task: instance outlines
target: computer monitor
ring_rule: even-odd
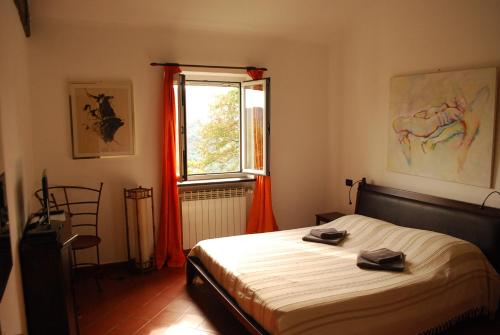
[[[45,224],[50,224],[50,205],[49,192],[47,174],[45,169],[44,169],[42,174],[41,185],[42,183],[43,206],[42,210],[43,212],[42,214],[43,218],[42,223]]]

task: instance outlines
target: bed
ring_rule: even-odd
[[[495,315],[500,293],[500,286],[497,272],[499,268],[500,210],[491,208],[481,209],[476,205],[362,183],[358,189],[355,214],[340,218],[323,226],[349,230],[349,236],[340,246],[332,246],[307,242],[300,240],[312,227],[270,233],[229,237],[202,241],[193,248],[188,256],[187,281],[189,285],[195,276],[202,278],[251,334],[347,334],[386,333],[409,334],[432,333],[445,328],[459,319],[485,314],[491,317]],[[356,267],[356,258],[359,250],[368,250],[382,247],[405,251],[408,265],[403,273],[363,270]]]

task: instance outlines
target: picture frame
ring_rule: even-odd
[[[121,81],[91,81],[81,82],[73,81],[69,83],[70,116],[71,120],[72,154],[74,159],[94,158],[131,155],[135,155],[135,138],[132,82],[127,80]]]
[[[398,76],[391,79],[388,157],[388,170],[395,172],[419,176],[487,188],[491,187],[496,118],[497,72],[496,67],[482,68]]]
[[[16,6],[18,11],[19,17],[21,21],[26,38],[31,36],[30,16],[29,9],[28,0],[14,0],[14,2]]]

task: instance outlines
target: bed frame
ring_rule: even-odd
[[[401,226],[429,230],[447,234],[473,243],[480,248],[498,272],[500,272],[500,209],[486,207],[482,209],[478,205],[417,193],[386,187],[372,185],[364,182],[359,184],[355,209],[355,213],[390,222]],[[188,256],[186,271],[187,286],[192,284],[194,277],[198,276],[202,279],[218,298],[250,333],[262,335],[269,334],[249,315],[242,310],[235,301],[215,280],[197,258]]]

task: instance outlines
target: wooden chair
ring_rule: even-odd
[[[49,202],[50,210],[63,210],[69,215],[72,220],[72,227],[77,229],[78,236],[72,244],[73,254],[73,265],[74,269],[81,267],[95,266],[100,274],[100,256],[99,247],[101,240],[98,234],[99,210],[101,195],[103,184],[102,181],[98,189],[79,186],[55,186],[49,187]],[[76,252],[82,250],[96,247],[96,263],[87,262],[77,263]],[[34,193],[43,208],[43,194],[41,188]],[[96,280],[97,284],[100,290],[100,285],[98,280]]]

